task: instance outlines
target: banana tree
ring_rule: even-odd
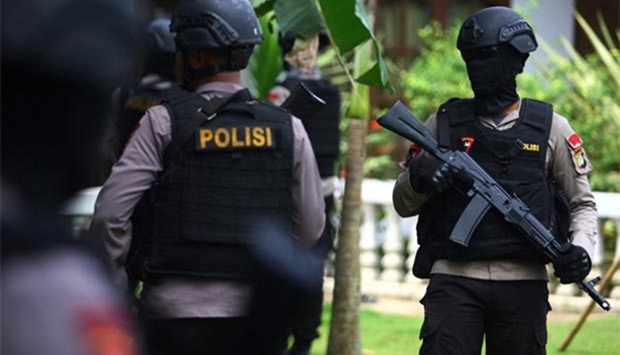
[[[381,55],[380,46],[374,35],[371,19],[368,15],[363,0],[269,0],[267,1],[255,1],[255,8],[260,16],[273,17],[281,31],[293,31],[301,37],[307,38],[325,29],[337,53],[337,57],[350,79],[352,90],[343,111],[348,119],[347,140],[348,147],[345,165],[346,180],[343,204],[341,229],[339,234],[335,263],[335,279],[332,314],[327,354],[356,355],[361,353],[361,344],[359,328],[359,305],[361,297],[360,289],[359,230],[361,219],[361,184],[364,176],[363,171],[367,126],[370,113],[369,86],[378,86],[391,89],[385,64]],[[353,71],[349,70],[344,58],[353,52]],[[280,63],[276,57],[267,62],[263,56],[260,65],[253,68],[264,68],[265,63]],[[274,35],[266,30],[266,36]]]

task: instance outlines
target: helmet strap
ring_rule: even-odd
[[[184,50],[182,53],[183,67],[183,86],[188,88],[195,79],[213,76],[221,72],[228,71],[238,71],[246,68],[254,46],[246,46],[244,47],[237,47],[216,49],[213,51],[217,51],[217,57],[221,59],[218,63],[214,63],[198,68],[194,68],[190,65],[189,58],[189,50]]]
[[[182,53],[183,71],[183,87],[189,89],[193,89],[192,84],[195,80],[200,78],[213,76],[223,71],[227,71],[227,69],[224,65],[218,64],[214,64],[208,65],[198,68],[194,68],[190,63],[188,50],[184,50]]]

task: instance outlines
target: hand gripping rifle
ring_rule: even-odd
[[[421,146],[424,150],[449,166],[451,170],[467,179],[471,179],[471,187],[466,193],[471,199],[450,235],[450,240],[467,247],[474,230],[491,206],[495,207],[504,216],[505,220],[513,224],[521,231],[523,235],[547,256],[552,262],[556,261],[561,253],[562,246],[547,229],[530,212],[529,208],[516,196],[511,196],[466,153],[461,151],[452,151],[439,146],[433,134],[398,100],[394,105],[385,115],[378,119],[378,123],[389,130]],[[597,277],[590,281],[583,281],[577,282],[578,287],[589,295],[603,309],[608,311],[612,308],[608,302],[594,287],[601,277]],[[523,145],[523,141],[518,141],[517,145]]]

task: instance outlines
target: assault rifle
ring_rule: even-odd
[[[471,186],[465,194],[472,198],[457,222],[450,236],[450,240],[467,247],[472,233],[491,206],[495,207],[504,217],[506,221],[512,223],[521,231],[523,235],[539,249],[553,262],[558,259],[563,247],[554,237],[530,212],[529,208],[516,196],[511,196],[466,153],[461,151],[452,151],[439,145],[433,134],[398,100],[394,105],[385,115],[378,119],[378,123],[389,130],[417,144],[427,152],[446,164],[452,171],[468,180]],[[594,287],[600,280],[599,276],[590,281],[583,281],[577,282],[578,287],[589,295],[602,309],[608,311],[612,308],[609,303]],[[522,148],[523,142],[519,141],[515,143]]]

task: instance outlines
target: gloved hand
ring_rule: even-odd
[[[589,273],[591,269],[591,261],[587,252],[583,247],[575,245],[569,242],[561,246],[559,258],[553,264],[555,272],[554,271],[555,276],[559,278],[562,284],[567,284],[582,281]]]
[[[435,174],[442,166],[442,162],[433,156],[421,154],[411,159],[408,167],[410,183],[414,190],[419,193],[429,193],[436,190],[436,183],[432,180]],[[441,178],[447,178],[447,174],[443,174]],[[439,183],[443,183],[443,181],[438,181]]]
[[[447,163],[442,162],[433,156],[429,155],[421,155],[411,159],[409,166],[409,176],[411,185],[416,192],[421,193],[429,193],[435,191],[442,192],[456,185],[460,190],[465,191],[469,189],[473,183],[473,180],[465,174],[458,171],[454,171]]]

